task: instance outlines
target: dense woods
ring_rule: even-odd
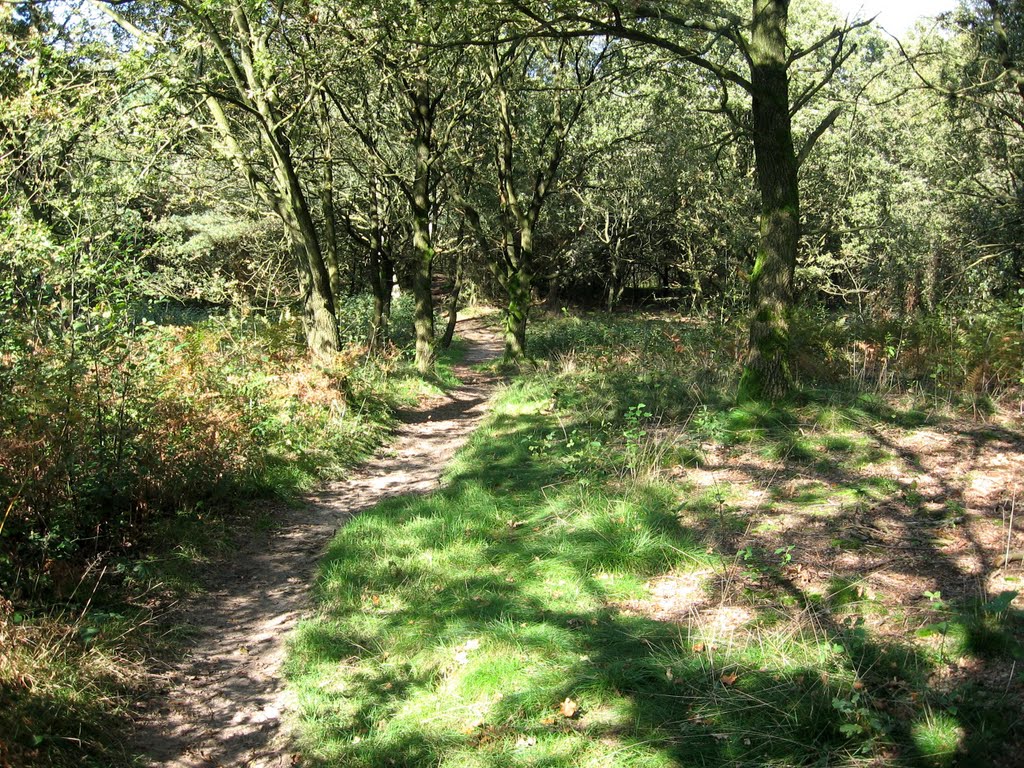
[[[606,424],[620,424],[627,465],[653,407],[664,427],[736,406],[764,414],[827,390],[916,395],[975,420],[1020,413],[1024,383],[1024,6],[1013,0],[971,0],[895,39],[864,18],[846,18],[827,0],[505,1],[87,0],[0,3],[0,638],[47,607],[90,598],[99,583],[143,594],[152,553],[203,528],[242,499],[292,496],[344,471],[384,440],[395,407],[446,385],[457,314],[470,303],[500,307],[505,372],[534,370],[552,356],[653,354],[652,368],[628,368],[645,385],[608,411]],[[620,339],[581,325],[567,342],[557,319],[602,312],[624,317],[640,311],[683,324]],[[616,375],[578,385],[603,392]]]

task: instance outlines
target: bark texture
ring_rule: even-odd
[[[786,34],[789,0],[753,0],[753,19],[750,44],[753,128],[756,172],[760,201],[760,238],[751,279],[751,306],[749,346],[739,389],[739,400],[779,400],[791,389],[789,320],[793,297],[793,280],[800,234],[800,217],[797,156],[794,147],[790,111]]]

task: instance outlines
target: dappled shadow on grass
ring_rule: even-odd
[[[974,749],[959,729],[985,726],[1004,733],[1011,723],[973,712],[957,691],[929,691],[937,660],[911,644],[874,635],[837,600],[810,595],[780,567],[761,567],[761,590],[787,602],[750,595],[754,618],[743,632],[711,637],[699,620],[670,624],[621,609],[624,602],[647,595],[647,580],[667,572],[700,569],[722,573],[731,551],[709,554],[704,545],[719,524],[713,505],[686,525],[680,524],[678,490],[662,484],[600,482],[594,473],[567,471],[547,439],[553,427],[550,390],[524,385],[475,437],[449,474],[449,486],[426,498],[393,500],[361,515],[342,530],[322,565],[318,588],[321,615],[303,625],[294,640],[288,671],[299,699],[305,751],[322,765],[574,766],[585,764],[640,766],[837,764],[870,755],[891,765],[950,765],[957,748]],[[887,493],[840,461],[806,463],[831,479],[862,488],[866,498]],[[770,415],[758,440],[782,442],[799,437],[798,419]],[[939,721],[954,700],[962,702],[963,715]],[[558,423],[564,436],[585,425]],[[976,754],[985,755],[991,746],[991,733]]]
[[[1015,765],[1012,735],[1021,722],[1021,679],[1013,677],[1024,650],[1021,616],[1008,607],[1015,591],[993,596],[988,586],[993,575],[991,529],[999,523],[999,509],[971,507],[969,473],[955,468],[977,459],[983,447],[996,441],[999,450],[1021,454],[1024,436],[1011,430],[969,424],[912,409],[898,410],[875,398],[813,392],[790,405],[733,410],[722,416],[724,443],[743,446],[701,466],[706,475],[722,474],[723,482],[684,507],[710,520],[717,503],[718,518],[733,523],[733,535],[718,535],[727,552],[753,553],[761,581],[754,588],[766,602],[784,597],[803,608],[825,637],[841,646],[862,686],[860,698],[871,705],[859,722],[847,723],[864,735],[880,728],[863,720],[878,719],[893,760],[939,766],[973,758],[991,764]],[[904,630],[886,630],[843,606],[844,587],[822,589],[813,583],[817,571],[842,573],[847,584],[864,584],[881,572],[899,592],[886,605],[871,598],[857,601],[864,610],[890,612]],[[921,429],[926,437],[941,433],[954,460],[942,466],[937,456],[911,439]],[[751,498],[736,500],[743,487],[757,489]],[[848,714],[859,709],[847,701],[842,710]],[[773,521],[773,513],[786,518],[784,526]],[[915,633],[913,625],[933,622]]]
[[[123,726],[118,714],[112,712],[111,702],[116,695],[126,699],[130,693],[122,681],[113,679],[113,675],[99,674],[83,662],[81,671],[55,664],[52,674],[65,676],[60,679],[32,679],[33,669],[0,652],[0,700],[0,766],[121,766],[130,764],[125,744],[116,742],[109,736]],[[19,666],[26,674],[19,674]]]

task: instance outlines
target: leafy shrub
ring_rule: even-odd
[[[372,294],[360,294],[341,298],[337,301],[336,310],[342,343],[346,345],[360,345],[366,343],[373,315],[374,301]],[[411,294],[403,293],[392,301],[391,318],[389,328],[391,339],[395,346],[402,348],[406,346],[414,339],[413,332],[414,303]]]
[[[66,589],[64,574],[82,570],[86,562],[104,553],[134,546],[144,539],[155,518],[206,505],[229,504],[239,497],[288,494],[319,477],[335,474],[377,443],[387,423],[386,403],[358,386],[357,365],[370,365],[357,350],[339,355],[330,367],[314,367],[292,340],[296,329],[254,317],[243,320],[218,317],[188,328],[133,324],[124,314],[107,311],[81,311],[73,326],[56,342],[45,346],[24,339],[18,349],[9,349],[0,366],[0,378],[8,384],[0,395],[0,494],[6,516],[0,535],[0,587],[9,593],[31,584],[59,593]]]
[[[792,328],[798,375],[805,383],[831,385],[845,382],[861,389],[903,390],[914,387],[955,399],[966,400],[982,411],[989,399],[997,400],[1015,396],[1024,384],[1024,308],[1007,302],[963,317],[949,314],[917,315],[902,319],[827,314],[824,310],[802,310],[796,314]]]

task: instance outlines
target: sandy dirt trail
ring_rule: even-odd
[[[422,403],[417,409],[400,414],[403,423],[386,449],[345,481],[325,487],[300,509],[282,509],[272,535],[256,535],[240,543],[236,553],[212,567],[204,593],[176,611],[177,620],[189,627],[193,636],[188,657],[160,675],[160,694],[142,705],[134,746],[147,765],[180,767],[249,766],[265,768],[300,764],[282,722],[290,700],[280,673],[287,635],[310,606],[310,591],[319,557],[340,525],[357,513],[389,497],[435,490],[446,464],[484,415],[497,378],[471,370],[470,365],[496,358],[503,350],[498,336],[480,319],[460,321],[458,331],[469,347],[464,362],[455,370],[463,384],[442,398]]]

